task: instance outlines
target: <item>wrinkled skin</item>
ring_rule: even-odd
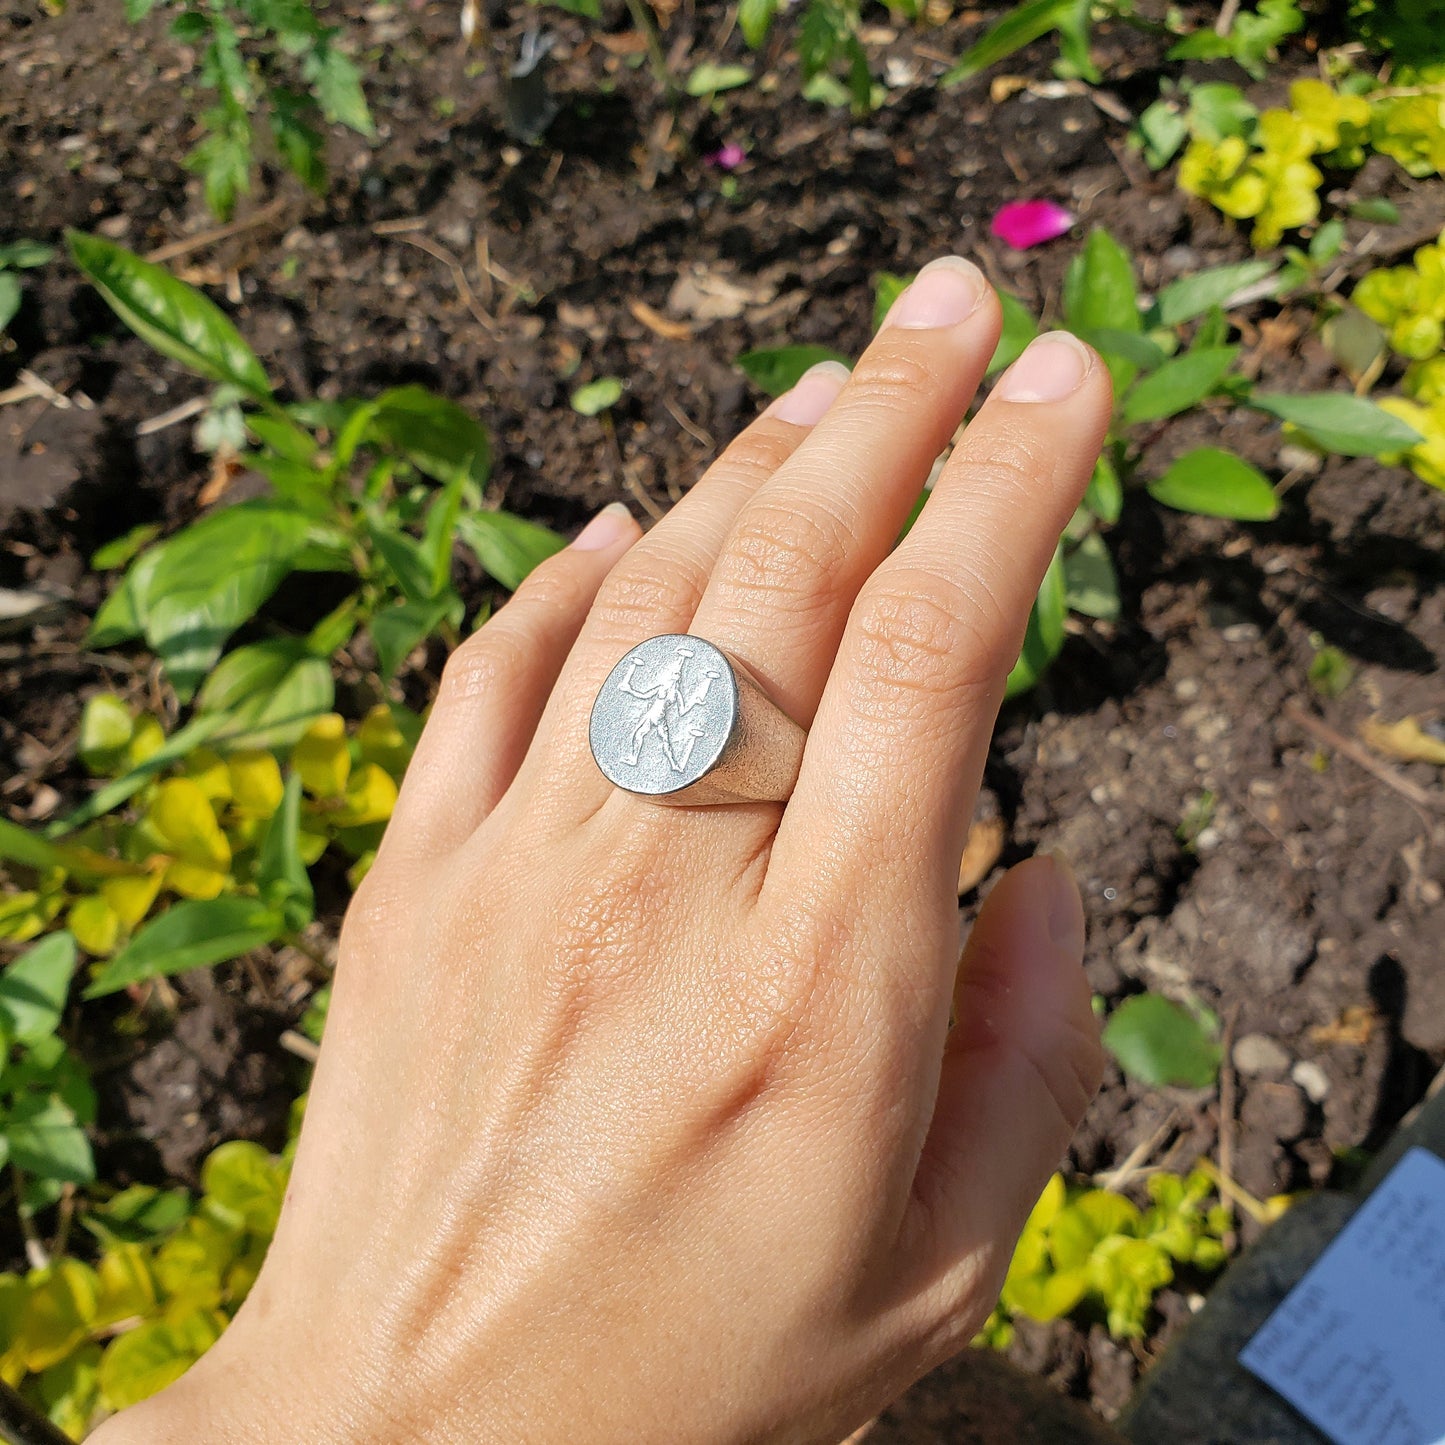
[[[961,956],[954,882],[995,714],[1036,587],[1089,475],[1110,411],[1107,372],[1079,343],[1046,336],[1015,365],[968,427],[912,533],[892,547],[919,489],[969,404],[999,335],[999,305],[974,268],[949,259],[921,274],[851,375],[818,368],[753,424],[649,535],[615,509],[544,566],[452,659],[383,846],[346,919],[327,1033],[280,1228],[260,1280],[227,1336],[182,1382],[101,1428],[100,1445],[179,1442],[735,1442],[836,1441],[971,1338],[992,1305],[1021,1225],[1097,1085],[1101,1057],[1082,970],[1083,914],[1067,866],[1046,856],[1019,865],[994,888]],[[585,732],[592,697],[619,657],[648,635],[692,630],[738,656],[811,737],[791,801],[670,809],[610,788],[589,757]]]

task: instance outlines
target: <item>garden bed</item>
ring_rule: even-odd
[[[492,430],[491,501],[565,531],[614,498],[659,516],[758,409],[760,398],[732,362],[746,349],[807,341],[856,355],[870,335],[874,277],[961,250],[1036,311],[1054,312],[1074,238],[1015,253],[989,235],[989,219],[1009,199],[1049,196],[1112,232],[1134,254],[1143,289],[1250,254],[1247,236],[1138,159],[1120,119],[1154,98],[1163,45],[1102,33],[1103,94],[1051,79],[1047,45],[952,91],[931,83],[980,28],[974,11],[929,30],[876,28],[864,34],[888,102],[863,120],[802,100],[794,67],[772,66],[777,84],[667,111],[631,35],[546,10],[525,17],[559,34],[550,69],[561,112],[541,145],[519,146],[500,129],[495,54],[514,52],[521,25],[499,25],[482,68],[458,46],[453,6],[359,9],[348,17],[382,139],[334,138],[334,185],[323,203],[271,170],[234,231],[169,263],[220,300],[283,387],[328,399],[418,380],[459,401]],[[1119,623],[1076,622],[1044,684],[1005,708],[989,760],[983,806],[1005,822],[999,869],[1041,848],[1061,847],[1077,868],[1090,915],[1089,980],[1107,1006],[1138,990],[1193,991],[1220,1016],[1231,1049],[1219,1090],[1146,1090],[1112,1071],[1070,1152],[1075,1175],[1213,1158],[1255,1198],[1319,1186],[1381,1140],[1445,1061],[1445,927],[1438,769],[1355,752],[1362,722],[1440,712],[1445,629],[1445,495],[1378,461],[1286,455],[1268,417],[1222,407],[1158,425],[1145,454],[1154,470],[1198,444],[1224,445],[1289,485],[1276,521],[1250,526],[1132,504],[1109,537],[1123,587]],[[1,392],[26,368],[76,401],[64,409],[43,396],[0,408],[0,586],[54,593],[54,616],[24,635],[0,636],[0,805],[13,821],[44,822],[83,794],[74,748],[81,704],[98,688],[167,706],[147,656],[87,650],[82,637],[106,584],[85,565],[95,547],[143,521],[182,522],[219,491],[185,424],[145,426],[203,389],[124,332],[66,261],[33,274],[0,369]],[[58,18],[9,0],[0,7],[0,239],[94,229],[143,254],[213,228],[181,158],[190,145],[191,54],[97,0],[74,0]],[[319,924],[307,946],[178,979],[168,1007],[90,1006],[81,1038],[101,1095],[98,1168],[111,1182],[191,1180],[205,1152],[226,1137],[280,1144],[305,1066],[281,1044],[323,979],[346,888],[318,871]],[[1131,1349],[1098,1325],[1019,1323],[1013,1356],[1111,1415],[1203,1280],[1166,1290],[1152,1336]],[[1257,307],[1243,318],[1246,372],[1287,391],[1345,385],[1302,303]],[[1400,259],[1438,232],[1445,187],[1372,166],[1354,182],[1399,207],[1396,226],[1350,220],[1344,254]],[[677,10],[664,37],[679,68],[717,53],[726,12],[713,4]],[[1328,700],[1308,680],[1320,638],[1352,659],[1355,681]],[[628,386],[607,417],[583,417],[567,404],[576,385],[610,375]],[[443,660],[433,641],[402,679],[408,700],[423,706]],[[329,605],[292,582],[271,608],[309,619]],[[1266,96],[1312,64],[1301,47],[1271,73]],[[359,663],[341,675],[357,716],[371,685]],[[735,141],[748,157],[728,171],[702,158]]]

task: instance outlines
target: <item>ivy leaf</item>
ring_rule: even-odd
[[[13,1038],[22,1043],[31,1043],[55,1032],[60,1021],[77,961],[76,941],[67,932],[50,935],[34,945],[0,973],[0,1011],[8,1022]]]
[[[1128,426],[1173,416],[1194,406],[1213,393],[1237,358],[1238,347],[1227,346],[1193,350],[1166,361],[1155,371],[1137,382],[1125,398],[1121,411],[1121,423]]]
[[[231,384],[253,397],[270,398],[271,386],[259,361],[230,321],[210,300],[163,269],[106,239],[72,230],[65,233],[71,255],[120,319],[152,347],[206,379]]]
[[[833,360],[851,367],[851,362],[840,353],[829,348],[813,345],[796,345],[777,348],[751,350],[738,356],[736,363],[754,384],[771,397],[779,397],[792,388],[811,367],[824,361]]]
[[[1005,697],[1013,697],[1034,686],[1061,650],[1064,641],[1067,610],[1065,573],[1060,555],[1057,549],[1031,610],[1021,654],[1007,679]]]
[[[515,590],[536,565],[563,548],[565,540],[546,527],[505,512],[470,510],[462,512],[457,521],[457,533],[473,551],[487,572],[504,588]]]
[[[204,900],[182,900],[141,929],[124,949],[103,966],[83,996],[88,1000],[114,993],[132,984],[232,959],[279,937],[284,931],[284,918],[264,900],[233,895]]]
[[[1102,1042],[1130,1078],[1154,1088],[1168,1085],[1201,1088],[1214,1084],[1223,1052],[1213,1036],[1215,1030],[1209,1017],[1202,1018],[1160,995],[1145,993],[1125,999],[1111,1014],[1102,1032]]]
[[[1409,449],[1420,442],[1421,437],[1415,429],[1370,401],[1345,392],[1326,392],[1297,395],[1255,392],[1249,398],[1249,404],[1296,426],[1310,440],[1325,450],[1348,456],[1386,456]]]
[[[1217,448],[1205,447],[1190,452],[1171,465],[1164,475],[1148,485],[1149,494],[1158,502],[1178,510],[1245,521],[1267,521],[1277,516],[1279,501],[1268,481],[1258,470],[1233,454]]]

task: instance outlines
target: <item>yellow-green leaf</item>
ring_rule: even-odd
[[[306,792],[317,798],[335,798],[345,793],[351,767],[351,759],[346,737],[344,720],[337,714],[332,713],[319,718],[311,725],[292,751],[291,764],[299,774]]]
[[[34,1271],[27,1277],[28,1295],[20,1326],[19,1343],[26,1368],[33,1372],[39,1372],[60,1361],[86,1339],[96,1319],[100,1288],[98,1276],[90,1267],[73,1258],[62,1258],[43,1269]]]
[[[346,787],[344,808],[335,816],[336,826],[343,828],[352,828],[386,821],[390,818],[398,796],[397,785],[387,773],[374,763],[365,763],[353,774]]]
[[[126,749],[131,740],[135,725],[130,709],[119,696],[112,693],[101,693],[89,699],[82,712],[77,749],[81,762],[91,774],[99,776],[112,776],[125,766]]]
[[[180,1377],[219,1337],[225,1324],[224,1317],[212,1310],[199,1310],[178,1320],[146,1323],[112,1341],[102,1357],[99,1374],[101,1391],[107,1406],[114,1411],[124,1410],[154,1395]]]
[[[103,895],[97,894],[80,898],[71,905],[67,924],[76,941],[89,953],[98,957],[108,956],[115,948],[121,933],[121,923],[116,911]]]
[[[282,798],[284,786],[280,768],[274,754],[261,750],[245,750],[231,754],[228,760],[232,801],[237,812],[249,818],[266,819],[274,813]]]

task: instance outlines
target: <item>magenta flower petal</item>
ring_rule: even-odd
[[[745,152],[740,144],[734,143],[728,143],[715,152],[711,153],[704,157],[705,162],[718,168],[730,171],[740,165],[745,158]]]
[[[1075,218],[1071,212],[1055,202],[1046,200],[1013,201],[1002,207],[993,218],[990,228],[993,234],[1014,249],[1027,249],[1054,239],[1066,233],[1074,224]]]

